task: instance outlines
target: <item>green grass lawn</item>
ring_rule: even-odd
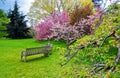
[[[78,78],[78,74],[80,78],[86,78],[89,72],[94,69],[93,66],[94,62],[98,60],[103,57],[98,57],[98,56],[97,52],[94,52],[94,49],[90,49],[88,48],[82,51],[83,50],[79,51],[79,52],[76,57],[75,57],[66,65],[62,67],[61,67],[59,63],[64,62],[61,58],[62,49],[63,50],[65,50],[65,45],[63,42],[55,41],[35,41],[35,39],[0,39],[0,78]],[[36,47],[41,46],[47,44],[48,42],[52,43],[54,47],[53,48],[52,53],[53,54],[48,57],[44,57],[44,55],[40,54],[32,56],[27,57],[27,61],[26,63],[21,61],[20,55],[21,51],[27,49],[25,48]],[[106,54],[105,58],[112,56],[112,55],[114,56],[116,55],[115,51],[117,50],[112,48],[111,47],[111,51],[108,53],[104,53]],[[115,77],[120,77],[120,73],[119,68],[120,70],[120,66],[119,64],[116,70],[117,72],[114,73]],[[83,57],[85,56],[88,55],[88,57],[84,58]],[[99,75],[96,77],[94,78],[99,78]],[[96,47],[95,49],[97,49]],[[93,54],[95,55],[92,55]]]
[[[57,48],[60,47],[65,47],[65,44],[61,42],[51,41],[42,41],[38,42],[33,39],[29,39],[13,40],[4,39],[0,39],[0,78],[57,78],[61,76],[61,72],[60,74],[61,68],[59,64],[60,62],[59,56],[60,56]],[[54,46],[52,53],[54,53],[48,57],[44,57],[42,54],[38,55],[31,56],[27,57],[27,61],[29,62],[24,63],[26,62],[21,62],[20,55],[21,50],[24,50],[25,48],[32,47],[37,47],[48,43],[48,42],[52,43]]]

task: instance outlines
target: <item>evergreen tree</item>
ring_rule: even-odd
[[[11,38],[16,39],[27,38],[28,36],[29,29],[26,24],[27,20],[25,20],[25,15],[21,14],[19,11],[18,5],[16,1],[15,2],[14,9],[9,12],[8,14],[8,18],[10,18],[10,22],[7,27],[8,35],[9,33],[8,37]]]

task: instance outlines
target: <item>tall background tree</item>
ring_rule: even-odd
[[[7,36],[7,32],[6,31],[7,29],[5,25],[9,22],[9,18],[8,20],[7,15],[8,14],[4,13],[4,11],[0,9],[0,38]]]
[[[46,0],[35,0],[32,4],[31,9],[30,7],[29,18],[32,19],[33,23],[35,24],[39,22],[40,22],[40,20],[46,16],[48,16],[54,12],[55,11],[62,11],[66,10],[69,11],[73,10],[76,5],[85,5],[92,2],[92,0],[86,0],[88,1],[84,0],[48,0],[50,1]]]
[[[9,34],[8,37],[11,38],[15,39],[22,38],[27,38],[28,37],[29,27],[28,29],[26,22],[28,21],[26,20],[25,19],[25,15],[23,15],[23,14],[19,12],[19,8],[16,0],[15,3],[13,11],[12,9],[8,14],[9,19],[10,17],[10,22],[7,27],[7,30]]]

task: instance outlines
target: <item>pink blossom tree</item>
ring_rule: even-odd
[[[51,30],[54,25],[58,23],[61,25],[68,21],[69,18],[67,14],[67,11],[59,12],[55,11],[55,12],[50,15],[52,16],[48,16],[43,19],[45,21],[43,22],[42,22],[36,25],[34,28],[36,32],[36,39],[39,40],[48,40],[50,35],[51,35],[52,31]]]

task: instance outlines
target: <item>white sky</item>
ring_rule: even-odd
[[[26,15],[29,11],[29,9],[32,4],[33,1],[34,3],[34,0],[22,0],[24,1],[19,1],[20,6],[20,10],[24,12]]]

